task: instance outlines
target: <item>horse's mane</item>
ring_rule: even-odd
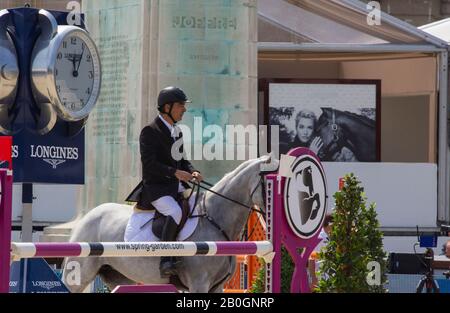
[[[216,191],[224,185],[224,184],[229,183],[230,179],[235,177],[240,173],[247,170],[250,166],[260,160],[261,159],[251,159],[246,161],[245,161],[233,170],[225,174],[214,186],[213,190]]]

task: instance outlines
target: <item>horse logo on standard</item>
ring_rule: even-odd
[[[327,202],[326,194],[327,194],[325,175],[321,164],[317,156],[310,151],[305,149],[305,151],[294,159],[294,157],[290,157],[290,175],[288,175],[284,188],[284,197],[283,197],[285,213],[288,223],[294,233],[299,237],[305,239],[311,238],[320,230],[326,210]]]

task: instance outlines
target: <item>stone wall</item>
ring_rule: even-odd
[[[79,204],[83,208],[91,208],[103,202],[123,202],[126,196],[141,179],[141,168],[138,142],[140,130],[157,116],[156,99],[159,90],[168,85],[176,85],[184,89],[192,101],[182,122],[192,130],[191,135],[185,133],[186,150],[193,163],[209,181],[215,181],[243,161],[208,161],[203,158],[202,149],[207,142],[236,149],[256,150],[256,146],[229,144],[226,138],[194,137],[194,117],[201,118],[203,128],[212,124],[217,125],[224,130],[227,124],[257,124],[257,118],[257,34],[256,27],[257,15],[255,2],[239,0],[228,1],[216,0],[166,0],[162,1],[138,0],[83,0],[83,11],[86,15],[86,25],[97,44],[101,55],[103,78],[100,98],[88,121],[86,129],[86,187],[80,194]]]

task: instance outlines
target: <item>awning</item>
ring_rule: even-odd
[[[447,48],[447,42],[396,18],[385,13],[381,12],[381,25],[368,25],[368,15],[373,9],[362,2],[354,0],[258,0],[259,28],[259,42],[274,42],[285,41],[296,43],[356,44],[367,44],[371,45],[384,44],[405,44],[418,45],[431,44],[439,48]],[[266,29],[281,32],[279,38],[270,38],[270,32],[264,31]]]

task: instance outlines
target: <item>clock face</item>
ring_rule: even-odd
[[[94,65],[92,45],[91,43],[83,39],[83,37],[75,33],[71,33],[63,39],[56,53],[56,60],[54,70],[56,89],[60,102],[69,112],[78,112],[84,109],[89,102],[93,91],[95,80],[96,70]]]
[[[57,26],[55,21],[55,27],[50,31],[43,31],[34,48],[32,58],[32,82],[33,94],[38,105],[42,106],[51,105],[51,109],[44,108],[43,112],[47,112],[46,125],[54,124],[57,118],[55,112],[62,120],[71,122],[85,119],[93,109],[100,93],[101,77],[101,69],[100,58],[94,42],[86,31],[78,27],[66,25]],[[46,130],[52,128],[48,126]]]

